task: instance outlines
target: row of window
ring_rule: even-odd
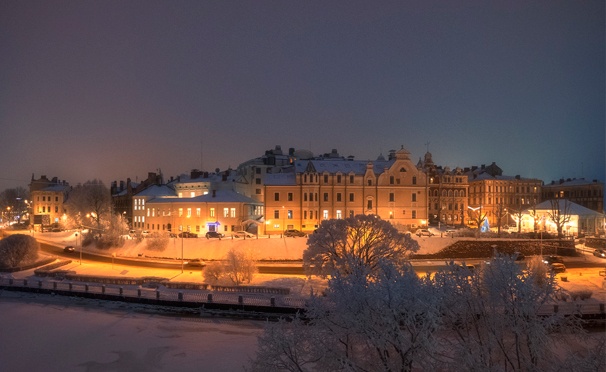
[[[466,197],[466,193],[465,190],[442,190],[441,192],[441,196],[444,197]],[[430,191],[430,196],[440,196],[440,194],[439,190],[432,190],[434,191]]]
[[[39,206],[38,209],[38,213],[51,213],[51,209],[52,210],[50,206]],[[60,207],[56,206],[54,208],[54,213],[59,213],[59,208]]]
[[[530,194],[532,188],[532,193],[538,193],[538,187],[534,186],[515,186],[515,193],[521,193],[525,192]],[[512,184],[509,186],[495,186],[494,188],[494,192],[499,193],[504,193],[506,192],[513,193],[514,188]],[[482,184],[482,186],[472,186],[471,188],[474,193],[479,192],[485,192],[485,188]],[[491,185],[487,185],[487,192],[489,193],[493,192],[493,189]]]
[[[43,202],[46,201],[52,201],[52,197],[50,196],[42,196],[42,200]],[[57,196],[55,196],[55,202],[57,202],[59,201],[59,197]],[[40,200],[40,196],[38,196],[37,199],[38,203]]]
[[[309,178],[306,172],[303,176],[303,183],[318,183],[319,177],[317,174],[309,174]],[[400,184],[401,179],[394,176],[390,176],[389,185]],[[336,180],[336,184],[340,184],[343,182],[343,178],[346,178],[339,174],[335,176]],[[323,178],[323,184],[329,184],[329,175],[324,173]],[[354,184],[355,176],[353,175],[349,175],[349,184]],[[373,185],[373,179],[369,178],[368,177],[367,182],[368,187]],[[415,185],[417,184],[417,177],[413,176],[411,180],[412,184]],[[405,168],[401,168],[400,172],[406,172]]]
[[[293,210],[275,209],[273,214],[275,220],[284,219],[289,220],[294,218]],[[315,210],[303,210],[303,220],[319,220],[319,211]],[[322,211],[322,219],[326,220],[330,218],[342,219],[344,215],[342,210],[336,210],[334,216],[335,217],[331,217],[329,212],[330,211],[326,209]],[[411,210],[411,218],[417,218],[417,214],[416,210]],[[355,213],[355,210],[349,210],[349,217],[354,217]],[[394,215],[393,211],[389,211],[390,219],[394,219]],[[368,204],[368,209],[372,209],[372,204]],[[402,210],[402,214],[406,215],[406,210]]]
[[[318,202],[318,193],[308,192],[310,193],[303,193],[303,201]],[[287,201],[294,201],[294,196],[292,192],[287,192]],[[342,193],[336,193],[335,196],[336,202],[341,202],[343,198],[342,197]],[[395,202],[395,193],[391,192],[389,195],[389,202]],[[329,202],[329,193],[323,193],[323,202]],[[349,193],[349,202],[355,202],[355,193]],[[417,202],[417,194],[412,192],[411,197],[411,202]],[[280,201],[280,193],[276,192],[274,195],[274,201]]]

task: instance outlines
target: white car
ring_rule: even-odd
[[[421,229],[416,232],[416,235],[420,237],[423,236],[428,236],[430,237],[434,235],[432,232],[427,229]]]
[[[256,236],[252,234],[245,231],[236,231],[232,233],[232,236],[235,238],[253,238]]]

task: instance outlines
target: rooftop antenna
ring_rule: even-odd
[[[429,148],[430,142],[429,141],[425,143],[426,148],[426,152],[429,152]]]

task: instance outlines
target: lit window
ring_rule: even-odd
[[[178,211],[178,216],[181,217],[183,216],[183,208],[179,208]]]
[[[210,217],[215,217],[215,208],[210,208],[210,209],[209,213]]]
[[[230,217],[235,218],[236,216],[236,208],[231,208],[230,211]]]
[[[323,219],[325,219],[325,220],[329,218],[328,215],[329,217],[328,212],[328,210],[323,210]]]
[[[187,217],[191,217],[192,213],[192,209],[191,208],[187,208]]]
[[[340,210],[336,210],[336,219],[340,219],[344,218],[342,216],[342,211]]]
[[[229,217],[229,208],[224,208],[224,210],[223,217],[225,218]]]
[[[196,211],[196,216],[199,217],[201,216],[201,208],[197,208]]]

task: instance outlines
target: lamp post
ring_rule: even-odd
[[[181,273],[185,272],[184,271],[184,259],[183,261],[184,253],[184,232],[183,225],[181,225],[179,229],[181,232],[181,243],[182,241],[181,248]]]

